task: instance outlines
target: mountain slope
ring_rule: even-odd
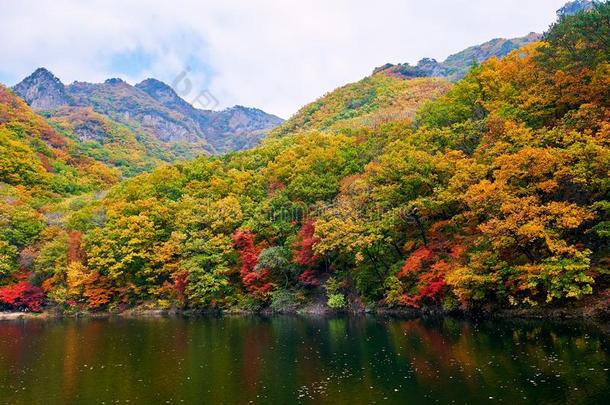
[[[61,107],[88,107],[117,123],[126,126],[136,133],[145,134],[149,141],[158,143],[158,147],[165,152],[164,159],[170,161],[192,158],[202,153],[215,154],[253,146],[271,128],[282,122],[280,118],[258,110],[235,107],[222,111],[200,110],[195,108],[182,99],[167,85],[157,80],[148,79],[134,86],[116,78],[107,80],[103,83],[75,82],[66,86],[50,72],[41,67],[13,88],[35,111],[46,111],[46,116],[53,117],[54,111]],[[240,113],[236,123],[236,108]]]
[[[81,191],[88,191],[105,187],[120,180],[121,174],[117,168],[80,153],[75,141],[56,131],[41,117],[34,112],[27,104],[8,89],[0,85],[0,182],[8,185],[29,187],[44,193],[59,194],[68,194]]]
[[[150,170],[162,163],[171,161],[174,156],[162,148],[157,141],[141,130],[134,130],[107,117],[96,112],[91,107],[61,107],[53,111],[52,115],[46,112],[41,113],[47,118],[47,122],[58,132],[74,142],[74,149],[81,154],[102,162],[107,165],[115,167],[121,171],[122,177],[130,177],[139,173]]]
[[[557,12],[558,17],[565,17],[576,14],[581,11],[591,10],[594,6],[594,2],[591,0],[575,0],[565,4],[562,8],[560,8]]]
[[[162,82],[155,79],[147,79],[139,83],[135,87],[145,92],[166,107],[174,111],[178,111],[186,116],[193,118],[204,132],[206,140],[215,150],[224,152],[245,149],[255,146],[265,136],[269,129],[283,123],[282,119],[258,109],[239,106],[232,107],[219,112],[197,109],[179,97],[171,87]]]
[[[271,132],[271,136],[280,136],[295,132],[306,130],[333,130],[366,127],[373,128],[385,122],[412,119],[416,110],[425,102],[442,94],[449,89],[450,83],[440,78],[419,78],[412,80],[405,80],[387,75],[372,75],[360,81],[343,86],[325,95],[316,101],[301,108],[295,115]]]

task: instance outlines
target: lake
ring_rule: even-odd
[[[176,318],[61,320],[46,321],[36,320],[0,322],[0,404],[158,404],[291,404],[295,403],[338,404],[512,403],[561,404],[610,403],[610,351],[608,327],[579,324],[520,321],[489,321],[475,322],[451,318],[429,319],[406,319],[363,317],[311,318],[286,316],[264,317],[225,316],[193,319]]]

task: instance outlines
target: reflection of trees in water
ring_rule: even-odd
[[[9,403],[26,404],[50,398],[48,404],[77,402],[85,397],[101,401],[130,399],[138,404],[183,400],[187,403],[246,403],[250,400],[292,404],[301,393],[307,394],[304,400],[332,403],[371,403],[389,397],[388,403],[407,399],[416,403],[432,399],[442,402],[480,402],[493,395],[505,401],[547,403],[581,403],[599,400],[608,394],[608,337],[581,324],[547,324],[540,322],[471,322],[454,319],[378,319],[370,317],[301,318],[297,317],[227,317],[190,320],[176,319],[116,320],[6,323],[0,324],[0,396]]]
[[[525,395],[529,398],[532,394],[544,401],[544,393],[552,393],[547,399],[581,403],[590,397],[602,394],[608,390],[608,373],[603,372],[609,361],[606,349],[600,336],[582,329],[537,323],[506,324],[501,322],[477,324],[446,318],[439,321],[427,321],[419,319],[388,322],[388,332],[392,337],[392,343],[398,355],[409,363],[420,384],[431,385],[435,384],[458,383],[475,398],[482,388],[500,386],[516,400],[521,401]]]

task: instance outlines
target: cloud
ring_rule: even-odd
[[[343,84],[358,80],[385,62],[415,62],[425,56],[441,59],[468,46],[497,37],[512,37],[543,30],[554,20],[554,12],[565,2],[561,0],[426,0],[379,0],[375,2],[360,0],[313,0],[305,2],[284,0],[218,1],[120,1],[116,0],[79,2],[68,0],[42,1],[25,0],[5,3],[0,18],[0,55],[0,80],[8,84],[14,84],[39,66],[46,66],[66,83],[73,81],[101,81],[109,77],[121,77],[133,83],[152,76],[169,83],[188,68],[189,79],[198,91],[209,90],[220,102],[221,107],[239,104],[258,107],[286,118],[302,105]],[[194,90],[185,99],[194,98],[199,93]]]

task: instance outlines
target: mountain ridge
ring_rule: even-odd
[[[470,68],[477,63],[481,63],[493,57],[503,57],[513,50],[521,47],[529,43],[535,42],[542,39],[542,34],[532,32],[525,36],[510,39],[500,38],[495,38],[481,44],[471,46],[459,52],[449,55],[444,61],[439,62],[433,58],[423,58],[414,66],[408,63],[401,63],[397,64],[387,63],[373,70],[373,74],[384,74],[400,78],[407,79],[418,77],[442,77],[454,82],[459,80],[465,76]]]
[[[177,156],[174,160],[182,158],[190,159],[201,153],[218,154],[254,146],[272,128],[284,121],[280,118],[257,109],[238,110],[231,108],[219,111],[197,109],[177,95],[171,87],[157,79],[149,78],[135,85],[130,84],[119,78],[110,78],[102,83],[92,83],[76,81],[66,86],[47,68],[39,68],[12,88],[16,94],[25,100],[35,111],[46,112],[46,116],[53,117],[53,111],[63,107],[91,107],[95,111],[134,130],[142,130],[157,140],[169,151],[174,151]],[[234,120],[237,111],[240,111],[238,127],[226,124]]]
[[[526,45],[543,39],[543,34],[531,32],[525,36],[512,38],[495,38],[480,44],[470,46],[459,52],[449,55],[444,61],[440,62],[433,58],[423,57],[415,66],[408,63],[400,63],[396,64],[388,63],[374,69],[372,74],[384,74],[405,79],[417,77],[442,77],[454,82],[462,79],[473,65],[481,63],[493,57],[502,58],[513,50],[518,49]],[[579,12],[592,9],[594,5],[593,0],[576,0],[567,3],[555,12],[559,18],[570,16]]]

